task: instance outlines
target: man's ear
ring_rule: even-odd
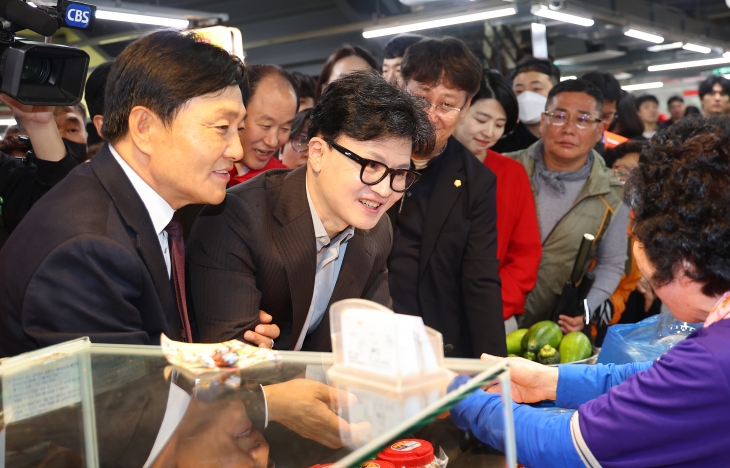
[[[164,125],[160,119],[150,109],[143,106],[136,106],[131,110],[128,120],[129,134],[135,146],[144,154],[151,154],[154,139],[160,132],[165,130]]]
[[[308,165],[315,173],[319,173],[322,169],[322,167],[326,143],[325,141],[318,137],[313,137],[309,142]]]
[[[101,115],[94,115],[92,119],[93,124],[96,129],[97,133],[103,138],[104,138],[101,130],[103,125],[103,116]]]

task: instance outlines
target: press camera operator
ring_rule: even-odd
[[[54,114],[54,107],[24,105],[2,93],[0,100],[9,106],[21,126],[24,127],[32,145],[32,153],[24,158],[18,158],[0,152],[0,232],[0,248],[31,207],[57,183],[61,180],[78,164],[71,146],[62,139]]]

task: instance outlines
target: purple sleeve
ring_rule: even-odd
[[[727,343],[719,340],[700,340],[695,336],[680,342],[645,371],[639,373],[579,408],[579,424],[582,437],[593,455],[604,468],[647,466],[727,466],[727,450],[730,437],[730,391]]]
[[[577,365],[573,364],[559,365],[559,379],[557,389],[556,406],[563,408],[575,408],[605,393],[611,388],[621,383],[638,372],[644,371],[652,365],[653,361],[638,363],[634,363],[622,365],[609,364],[587,365]]]

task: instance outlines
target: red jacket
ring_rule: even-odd
[[[502,284],[503,315],[505,320],[514,315],[523,313],[526,295],[535,285],[542,252],[541,240],[535,205],[530,182],[522,165],[517,161],[488,149],[484,164],[495,173],[497,180],[496,202],[497,206],[497,257],[500,261],[499,274]]]
[[[250,170],[244,174],[236,177],[237,172],[237,168],[235,166],[229,173],[231,177],[228,186],[229,188],[244,182],[269,169],[286,168],[276,157],[272,157],[261,170]]]

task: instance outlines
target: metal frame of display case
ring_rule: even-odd
[[[507,361],[489,362],[472,359],[445,359],[444,365],[453,372],[476,374],[469,383],[444,396],[391,429],[381,434],[335,463],[334,468],[347,468],[370,458],[389,443],[401,437],[410,431],[432,421],[456,402],[465,398],[478,388],[496,380],[501,383],[504,412],[507,467],[516,467],[516,452],[512,411],[509,372]],[[164,358],[161,348],[156,346],[92,344],[87,337],[75,340],[20,355],[0,362],[0,378],[4,379],[38,367],[42,368],[62,359],[78,356],[79,386],[82,417],[84,450],[87,468],[99,467],[99,459],[94,401],[94,384],[92,378],[91,355],[121,355],[159,357]],[[332,353],[320,353],[279,351],[282,364],[320,364],[325,368],[333,364]],[[4,466],[4,460],[0,460],[0,468]]]

